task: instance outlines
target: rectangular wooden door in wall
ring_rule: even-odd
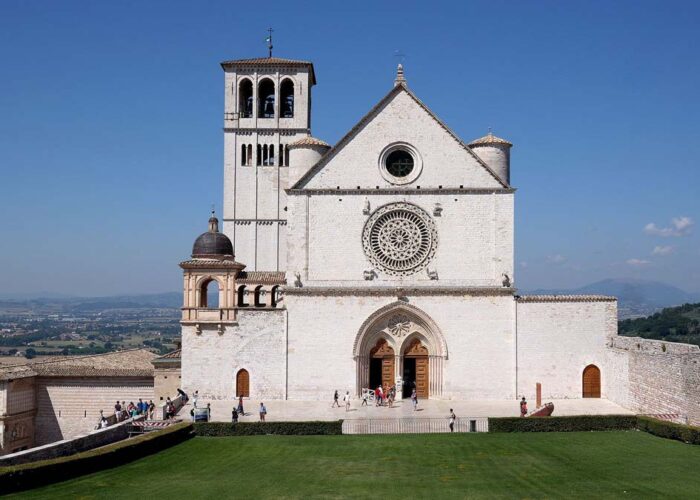
[[[427,399],[429,395],[429,358],[426,356],[421,356],[416,358],[416,390],[418,398]]]
[[[382,360],[382,385],[385,387],[390,387],[394,385],[394,356],[390,357],[384,357]]]

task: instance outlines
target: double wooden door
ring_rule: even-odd
[[[404,363],[410,360],[415,360],[415,387],[418,398],[426,400],[429,396],[429,360],[427,348],[421,343],[419,339],[414,339],[404,353],[405,358]]]

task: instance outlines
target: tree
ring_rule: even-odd
[[[35,349],[31,348],[27,348],[25,352],[25,358],[27,359],[31,359],[35,357],[36,356],[36,352]]]

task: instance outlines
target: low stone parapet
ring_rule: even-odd
[[[17,465],[31,462],[65,456],[103,446],[125,439],[129,436],[129,430],[133,421],[143,420],[144,416],[140,415],[123,421],[102,429],[98,429],[85,435],[40,446],[0,457],[0,466],[6,466]]]

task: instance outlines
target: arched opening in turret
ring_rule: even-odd
[[[258,86],[258,105],[259,103],[258,114],[259,118],[274,118],[275,96],[275,89],[273,81],[268,78],[261,80]]]
[[[282,81],[280,88],[280,95],[281,107],[280,116],[283,118],[293,118],[294,114],[294,84],[290,79],[286,79]]]
[[[255,289],[254,294],[254,303],[255,307],[265,307],[265,301],[264,299],[265,291],[262,285],[258,285]]]
[[[242,79],[239,85],[239,113],[241,118],[251,118],[253,113],[253,85],[251,80],[247,79]]]
[[[277,286],[273,286],[270,292],[271,293],[271,297],[270,302],[272,307],[277,307],[278,303],[280,299],[279,294],[280,296],[280,286],[276,285]]]
[[[203,281],[200,287],[200,298],[198,307],[203,308],[219,308],[219,290],[220,292],[219,283],[215,279],[211,278]]]
[[[247,298],[248,292],[246,285],[242,285],[238,287],[237,294],[237,306],[240,307],[245,307],[249,306]]]

